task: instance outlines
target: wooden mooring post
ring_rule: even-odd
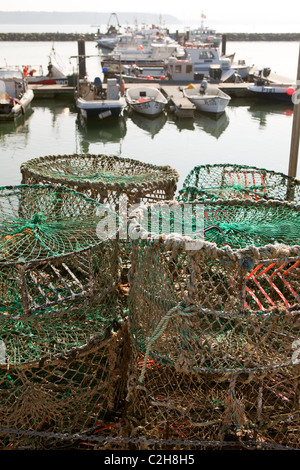
[[[295,96],[294,103],[294,107],[293,120],[291,142],[288,175],[292,177],[296,177],[297,172],[298,154],[299,149],[300,129],[300,96],[298,97],[300,93],[300,45],[299,47],[298,66],[296,88],[294,96]]]

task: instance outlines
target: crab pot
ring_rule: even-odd
[[[294,178],[281,173],[251,166],[228,164],[197,165],[187,176],[179,193],[179,199],[185,201],[190,201],[203,198],[221,198],[225,199],[230,198],[246,198],[247,200],[272,199],[300,203],[300,181]]]
[[[115,253],[110,241],[114,233],[107,232],[105,215],[116,216],[101,204],[69,188],[46,185],[0,187],[0,403],[1,441],[27,447],[25,434],[32,444],[37,432],[73,433],[90,429],[111,413],[112,422],[124,398],[124,388],[126,381],[126,353],[124,347],[126,323],[119,305]],[[5,434],[4,429],[11,429],[15,434]]]
[[[250,445],[299,447],[299,408],[300,306],[299,271],[300,251],[300,207],[278,201],[210,200],[203,203],[169,203],[148,205],[132,214],[128,229],[132,240],[132,259],[130,275],[129,315],[131,332],[136,356],[134,363],[136,387],[130,388],[135,397],[131,416],[138,417],[139,427],[132,426],[133,435],[143,432],[144,438],[177,439],[186,445],[190,442],[246,442]]]
[[[58,309],[71,308],[73,302],[81,299],[103,305],[103,309],[115,311],[117,299],[117,260],[114,251],[113,238],[116,234],[112,224],[107,224],[107,218],[115,219],[114,228],[117,224],[117,215],[95,201],[69,188],[37,185],[21,185],[13,187],[0,187],[0,314],[8,315],[50,313]]]
[[[0,397],[1,447],[10,447],[17,449],[50,449],[77,446],[85,439],[80,437],[80,433],[92,433],[99,429],[104,429],[107,436],[118,436],[120,429],[119,423],[125,398],[130,351],[128,347],[126,320],[116,320],[103,315],[102,309],[79,306],[77,310],[56,312],[49,316],[36,317],[21,316],[12,319],[8,316],[0,316],[1,339],[0,346]],[[77,433],[79,437],[63,439],[62,433],[71,436]]]
[[[113,211],[117,213],[122,221],[126,220],[129,208],[140,203],[168,200],[174,197],[179,176],[177,171],[168,166],[156,166],[131,159],[114,156],[83,154],[73,154],[41,157],[27,161],[21,165],[22,182],[27,184],[46,183],[52,183],[60,185],[64,185],[82,193],[108,207]],[[115,252],[118,253],[119,264],[120,284],[126,283],[129,264],[130,248],[127,243],[127,230],[118,232],[115,244]],[[126,221],[123,226],[126,227]]]
[[[31,184],[36,183],[53,183],[67,186],[85,194],[103,204],[109,205],[113,211],[120,207],[120,200],[126,196],[129,205],[137,204],[142,201],[149,202],[172,199],[175,193],[179,174],[169,166],[158,166],[141,162],[136,160],[114,156],[83,154],[74,154],[72,155],[63,155],[49,156],[32,159],[22,164],[21,169],[23,183]]]

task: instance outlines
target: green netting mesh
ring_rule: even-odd
[[[132,413],[139,418],[140,427],[133,430],[136,436],[142,429],[144,436],[180,436],[184,439],[219,440],[233,439],[242,442],[256,438],[263,441],[299,446],[299,363],[297,353],[300,325],[300,296],[299,283],[300,255],[299,208],[279,201],[235,201],[207,201],[203,205],[202,234],[205,238],[196,242],[190,235],[200,228],[196,221],[196,212],[187,210],[198,205],[177,204],[181,210],[176,211],[176,204],[172,203],[160,210],[158,205],[148,205],[132,214],[129,224],[129,230],[133,240],[129,300],[129,313],[131,332],[136,353],[135,384],[132,388]],[[171,222],[166,224],[169,210]],[[154,211],[154,228],[151,218]],[[167,225],[171,228],[170,232],[165,231]]]
[[[107,216],[108,210],[95,201],[67,188],[57,188],[49,186],[31,185],[22,185],[14,187],[0,187],[0,263],[2,264],[38,261],[50,257],[57,257],[88,249],[91,246],[99,245],[104,240],[113,234],[103,232],[103,236],[99,236],[98,225]]]
[[[83,154],[75,154],[71,155],[61,155],[41,157],[30,160],[22,164],[21,168],[23,183],[34,183],[38,182],[62,184],[85,193],[102,203],[109,203],[114,211],[115,205],[119,203],[120,195],[126,195],[130,204],[138,203],[142,199],[150,201],[156,201],[162,199],[172,199],[174,195],[179,176],[177,171],[168,166],[156,166],[131,159],[114,156]]]
[[[124,401],[129,360],[126,321],[123,315],[122,297],[119,287],[118,254],[115,237],[118,224],[118,216],[94,200],[63,186],[37,185],[0,188],[0,416],[1,428],[16,431],[15,439],[4,433],[4,442],[13,443],[13,447],[35,448],[32,439],[17,435],[21,431],[34,434],[39,431],[59,433],[73,433],[85,431],[98,426],[113,412],[112,429],[120,417],[118,411]],[[106,215],[115,217],[115,225],[107,224]],[[47,445],[51,447],[51,442],[46,439]],[[40,441],[37,448],[44,447]]]
[[[184,181],[183,186],[179,193],[179,199],[186,201],[197,199],[218,198],[224,199],[231,198],[243,198],[255,200],[264,199],[271,199],[284,200],[300,203],[300,181],[281,173],[262,168],[258,168],[251,166],[231,164],[225,164],[197,165],[188,175]]]
[[[204,240],[216,244],[219,248],[228,245],[233,249],[243,248],[249,245],[259,247],[269,244],[280,243],[288,245],[300,245],[300,205],[288,204],[281,201],[267,201],[261,200],[256,202],[252,201],[234,200],[223,201],[219,200],[208,200],[204,202],[175,203],[177,202],[155,204],[142,206],[137,213],[141,220],[141,232],[145,238],[161,235],[181,235],[190,237],[195,240]]]
[[[105,423],[111,423],[112,429],[118,428],[119,412],[125,398],[129,358],[125,324],[121,319],[104,317],[102,308],[79,307],[71,312],[57,312],[51,316],[29,318],[23,317],[13,320],[7,316],[1,319],[1,331],[2,355],[0,363],[0,415],[1,427],[29,433],[33,437],[15,436],[4,436],[5,441],[13,443],[14,447],[34,449],[37,444],[33,439],[35,432],[76,433],[102,427]],[[54,444],[51,439],[44,439],[50,449]],[[36,448],[43,448],[42,440]]]
[[[119,223],[117,215],[95,201],[71,189],[46,185],[0,187],[0,313],[15,315],[23,313],[30,314],[45,310],[50,311],[79,297],[105,297],[107,300],[116,288],[119,276],[117,269],[117,257],[114,237]],[[114,217],[115,225],[107,224],[107,217]]]

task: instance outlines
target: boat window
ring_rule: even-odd
[[[214,57],[213,53],[211,51],[207,50],[202,50],[204,51],[199,51],[199,59],[213,59]]]
[[[3,79],[17,78],[20,79],[22,78],[22,73],[18,71],[10,70],[1,70],[0,73],[0,78]]]
[[[188,64],[186,67],[186,73],[191,73],[193,68],[191,64]]]
[[[180,65],[176,65],[175,68],[175,72],[177,73],[181,73],[182,66]]]

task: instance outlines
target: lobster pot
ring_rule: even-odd
[[[11,442],[26,448],[26,435],[33,446],[33,438],[38,432],[62,433],[73,433],[88,429],[101,421],[108,412],[116,412],[123,398],[126,370],[124,344],[124,322],[119,304],[115,255],[111,240],[114,234],[107,229],[106,215],[117,216],[99,203],[69,188],[46,185],[0,187],[0,410],[1,432],[6,434],[1,443]],[[12,430],[7,435],[2,429]]]
[[[106,435],[118,436],[121,412],[125,396],[127,377],[129,353],[126,337],[126,323],[122,320],[116,321],[103,316],[101,309],[80,306],[77,310],[56,312],[50,316],[34,317],[20,316],[16,319],[6,316],[0,316],[1,339],[0,344],[0,399],[1,447],[19,449],[49,449],[70,447],[74,442],[74,438],[63,439],[62,433],[72,436],[77,433],[77,447],[81,432],[87,433],[107,427]]]
[[[65,155],[49,156],[33,159],[26,162],[21,166],[22,182],[27,184],[44,183],[53,183],[66,186],[82,193],[108,207],[119,215],[125,229],[118,232],[115,248],[119,261],[119,272],[122,284],[126,283],[126,279],[128,268],[130,248],[127,243],[126,221],[129,210],[133,205],[148,202],[153,202],[173,199],[179,176],[177,171],[168,166],[156,166],[131,159],[114,156],[82,154],[75,154],[71,155]]]
[[[140,424],[138,430],[133,426],[133,434],[143,431],[145,438],[178,439],[186,445],[190,442],[248,441],[254,445],[272,446],[279,443],[287,447],[299,447],[299,365],[300,291],[299,287],[300,223],[300,208],[281,202],[261,200],[257,202],[223,201],[218,200],[195,204],[172,203],[149,205],[135,212],[129,222],[129,233],[133,243],[130,277],[129,312],[130,328],[136,355],[135,367],[136,387],[132,387],[134,415]]]
[[[177,171],[168,166],[156,166],[131,159],[114,156],[83,154],[75,154],[71,155],[65,155],[49,156],[32,159],[22,164],[21,169],[23,183],[31,184],[36,183],[53,183],[67,186],[85,194],[103,204],[109,205],[112,210],[119,209],[125,199],[128,205],[137,204],[142,201],[149,202],[172,199],[175,193],[179,176]]]
[[[107,219],[115,219],[114,228],[117,224],[117,215],[95,201],[69,188],[35,185],[31,186],[21,185],[20,186],[0,188],[0,314],[15,316],[21,314],[29,315],[48,314],[56,310],[72,308],[72,303],[79,300],[88,300],[103,306],[104,311],[116,312],[117,292],[117,261],[111,239],[116,235],[112,224],[107,224]]]
[[[214,164],[212,165],[200,165],[195,167],[187,176],[179,193],[178,199],[185,201],[190,201],[205,198],[219,198],[223,199],[232,198],[246,198],[247,200],[272,199],[300,203],[300,181],[281,173],[260,168],[250,166],[230,164]]]

